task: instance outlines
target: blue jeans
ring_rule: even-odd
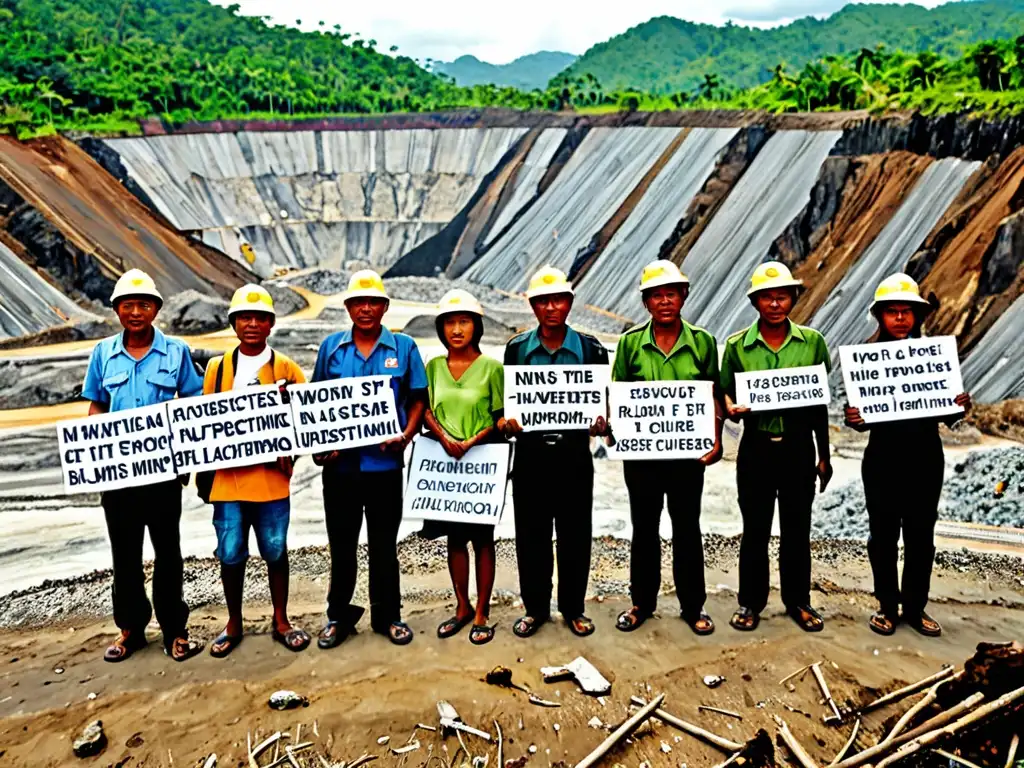
[[[290,498],[264,502],[214,502],[214,513],[213,520],[217,535],[218,543],[214,554],[224,566],[242,565],[249,557],[248,544],[250,527],[255,530],[259,550],[262,557],[268,564],[275,564],[287,555],[287,533],[290,516]]]

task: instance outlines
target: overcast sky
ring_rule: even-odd
[[[630,0],[517,0],[511,3],[480,0],[238,0],[243,14],[271,16],[274,22],[293,25],[300,19],[304,30],[314,30],[322,19],[329,28],[338,23],[346,31],[377,40],[379,51],[397,44],[400,53],[422,60],[429,58],[450,61],[466,53],[496,64],[506,63],[519,56],[541,50],[560,50],[579,55],[594,45],[658,15],[674,16],[697,22],[721,24],[728,20],[752,26],[769,26],[809,15],[825,16],[844,6],[844,0]],[[918,4],[934,8],[940,0],[919,0]]]

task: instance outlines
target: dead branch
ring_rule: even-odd
[[[820,662],[811,665],[811,670],[819,688],[826,702],[832,710],[835,717],[838,721],[842,721],[842,716],[833,698],[820,667]]]
[[[803,768],[818,768],[817,765],[792,733],[783,719],[774,714],[774,718],[779,728],[779,734],[790,751]]]
[[[641,724],[649,719],[660,706],[664,699],[666,694],[661,694],[628,719],[593,751],[577,764],[575,768],[589,768],[594,765],[622,740],[626,737]]]
[[[1015,734],[1012,738],[1009,746],[1005,768],[1012,768],[1020,741],[1020,737],[1019,734]]]
[[[655,711],[655,716],[670,725],[710,744],[730,755],[742,749],[744,745],[724,738],[677,717],[660,708]],[[638,696],[631,696],[630,702],[638,706],[645,706],[646,702]]]
[[[843,747],[835,757],[829,764],[830,768],[837,765],[845,756],[847,754],[854,743],[858,734],[861,723],[861,718],[858,717],[853,728],[849,738]]]
[[[937,697],[938,688],[945,682],[944,680],[937,683],[930,688],[922,699],[915,704],[903,715],[890,732],[882,741],[883,744],[890,742],[924,709],[934,703]]]
[[[497,746],[498,768],[504,768],[503,751],[503,736],[501,728],[497,720],[495,718],[494,723],[496,729],[498,742]]]
[[[794,678],[804,673],[814,665],[806,665],[780,680],[779,684],[782,685]],[[822,662],[817,662],[818,665]]]
[[[859,713],[864,714],[904,698],[931,686],[937,682],[943,681],[954,674],[954,668],[947,667],[939,672],[881,697],[861,708]]]
[[[710,706],[700,705],[698,707],[698,711],[705,711],[725,715],[740,720],[744,718],[738,713],[731,711]]]

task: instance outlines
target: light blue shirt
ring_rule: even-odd
[[[407,413],[412,393],[418,390],[423,398],[428,385],[424,364],[414,340],[405,334],[393,332],[382,326],[381,334],[368,356],[364,357],[353,341],[351,329],[338,332],[326,338],[320,346],[311,381],[316,382],[344,378],[385,375],[391,378],[401,429],[405,428],[408,422]],[[401,453],[382,452],[377,444],[341,451],[341,457],[334,466],[336,471],[347,472],[359,471],[367,472],[400,470],[405,459]]]
[[[189,397],[202,394],[203,380],[195,369],[188,346],[178,339],[170,338],[154,327],[154,337],[151,347],[141,359],[137,360],[124,349],[123,333],[107,338],[98,343],[92,352],[83,387],[82,398],[107,405],[110,412],[151,405],[171,400],[176,396]]]

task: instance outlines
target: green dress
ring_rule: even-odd
[[[504,378],[503,365],[493,358],[481,354],[463,373],[458,381],[453,378],[444,355],[433,358],[426,365],[430,408],[435,418],[448,434],[458,440],[466,440],[495,424],[503,409],[503,394]],[[420,535],[431,539],[454,534],[476,541],[483,535],[493,537],[493,525],[489,525],[426,520]]]

